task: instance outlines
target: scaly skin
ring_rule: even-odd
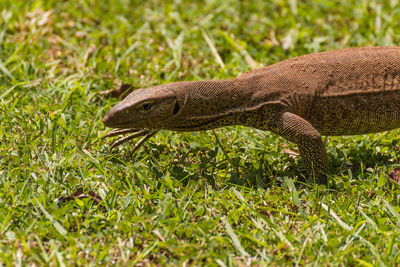
[[[309,174],[309,180],[323,183],[327,182],[328,157],[320,135],[348,135],[380,132],[400,127],[400,47],[371,47],[347,49],[311,54],[286,60],[275,64],[245,73],[233,79],[225,80],[178,82],[135,91],[110,110],[103,120],[106,126],[122,129],[129,128],[138,130],[145,129],[141,135],[147,138],[162,129],[181,131],[192,131],[207,130],[230,125],[242,125],[270,131],[298,144],[300,155]],[[105,137],[118,134],[120,130],[115,130]],[[139,136],[135,133],[130,139]]]

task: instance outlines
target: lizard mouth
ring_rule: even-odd
[[[219,120],[222,117],[218,117],[208,120],[207,120],[201,123],[189,125],[179,125],[174,127],[174,130],[186,131],[199,130],[205,130],[215,128],[213,127],[206,127],[213,123]]]
[[[107,117],[106,116],[103,120],[104,125],[111,128],[131,128],[131,125],[135,123],[132,121],[121,123],[114,123],[107,121]]]

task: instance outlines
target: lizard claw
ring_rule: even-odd
[[[130,128],[126,129],[122,128],[116,128],[107,133],[101,137],[102,140],[106,138],[111,137],[118,135],[120,135],[133,132],[137,132],[143,129],[138,129]]]
[[[111,131],[106,134],[102,137],[102,139],[114,136],[121,135],[129,133],[134,133],[127,136],[122,137],[118,139],[111,145],[110,150],[122,144],[138,137],[142,137],[135,145],[131,153],[131,157],[143,144],[143,143],[157,132],[156,130],[144,129],[132,129],[134,128],[126,129],[122,129],[118,128]]]
[[[131,158],[135,152],[142,146],[144,142],[158,132],[154,130],[149,130],[149,132],[145,135],[137,142],[132,150],[131,154]]]

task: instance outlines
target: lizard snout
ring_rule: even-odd
[[[102,121],[105,126],[113,128],[122,124],[126,123],[126,119],[122,110],[120,106],[120,104],[118,104],[112,108],[111,109],[105,116]]]
[[[106,114],[102,121],[104,125],[108,127],[109,125],[110,119],[110,115],[108,114]]]

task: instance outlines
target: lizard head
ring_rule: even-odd
[[[138,89],[130,94],[118,104],[111,108],[102,121],[107,127],[118,128],[134,128],[138,129],[142,128],[153,129],[161,129],[165,127],[164,125],[167,119],[177,114],[180,108],[176,94],[165,85],[161,85],[145,89]]]
[[[237,123],[234,117],[236,113],[240,113],[248,98],[251,97],[251,92],[243,97],[238,97],[245,95],[239,87],[234,87],[230,80],[220,80],[216,81],[188,81],[176,82],[144,89],[139,89],[133,92],[110,110],[103,120],[103,122],[106,126],[114,128],[124,128],[162,130],[190,131],[207,130]]]

